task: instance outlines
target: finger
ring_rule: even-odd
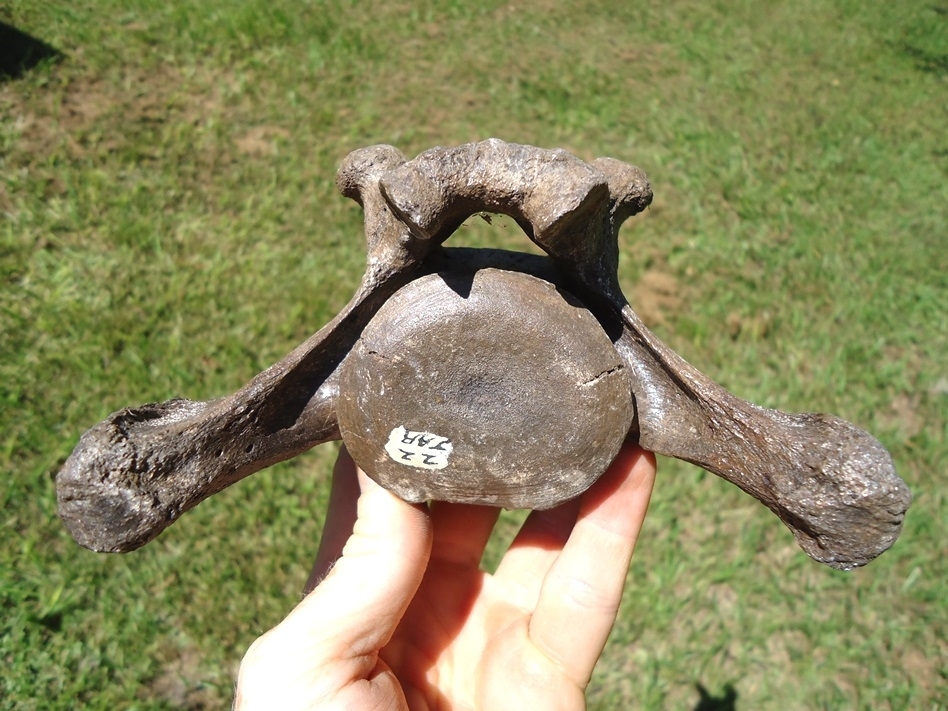
[[[521,603],[528,609],[534,609],[544,579],[568,539],[576,521],[581,499],[577,498],[551,509],[531,512],[500,562],[494,576],[497,581],[518,588],[522,594]]]
[[[544,580],[535,612],[530,621],[529,634],[534,644],[582,688],[587,684],[615,620],[630,561],[647,509],[655,477],[655,457],[633,445],[626,445],[605,475],[584,495],[575,527],[566,544]]]
[[[441,502],[433,502],[430,508],[434,534],[431,561],[478,569],[483,554],[499,514],[499,509],[495,507]]]
[[[357,503],[360,493],[359,483],[356,472],[356,465],[343,444],[334,466],[331,490],[327,514],[314,564],[303,590],[304,594],[308,594],[325,576],[341,555],[345,543],[352,533],[357,513]]]

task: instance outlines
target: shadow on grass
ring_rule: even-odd
[[[948,54],[940,54],[928,51],[906,44],[903,49],[904,53],[914,60],[916,68],[921,71],[941,76],[948,74]]]
[[[701,684],[697,683],[696,688],[700,696],[699,700],[693,711],[736,711],[737,693],[733,685],[729,684],[725,685],[723,692],[720,696],[715,696],[709,693],[707,689]]]
[[[26,72],[45,60],[56,61],[64,56],[60,51],[48,44],[0,21],[0,81],[19,78]]]

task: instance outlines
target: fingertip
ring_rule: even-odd
[[[385,490],[360,467],[355,464],[355,470],[357,474],[357,478],[362,494],[366,494],[376,490]]]
[[[612,497],[619,495],[627,498],[636,494],[650,496],[657,470],[657,464],[655,454],[642,448],[636,443],[625,443],[610,466],[600,479],[587,491],[583,498],[583,511],[587,511],[598,506]]]
[[[393,516],[400,520],[406,518],[411,519],[420,517],[426,521],[429,517],[429,508],[427,502],[408,502],[378,483],[363,470],[355,465],[358,483],[361,494],[358,503],[361,518],[362,506],[377,510],[375,515],[387,517]]]
[[[610,468],[619,467],[625,471],[629,471],[637,467],[642,468],[641,474],[649,474],[648,469],[657,470],[657,464],[656,455],[652,452],[641,447],[638,442],[630,441],[625,441]]]
[[[355,464],[355,469],[361,494],[357,503],[357,526],[362,526],[362,531],[370,530],[377,531],[380,536],[386,531],[402,531],[414,541],[420,543],[425,559],[430,553],[433,536],[432,523],[427,502],[415,503],[407,502],[379,484]]]

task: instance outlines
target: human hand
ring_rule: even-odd
[[[324,709],[390,710],[401,709],[584,709],[584,691],[616,617],[630,559],[647,509],[655,474],[654,456],[627,444],[606,473],[581,497],[548,511],[532,511],[493,576],[479,569],[481,558],[500,510],[494,508],[437,502],[426,505],[409,505],[371,481],[343,450],[336,464],[327,521],[306,596],[284,621],[255,641],[241,663],[234,706],[237,711]]]

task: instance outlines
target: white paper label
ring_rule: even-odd
[[[407,430],[404,426],[398,426],[391,431],[385,450],[392,459],[399,463],[418,468],[439,470],[445,468],[448,464],[448,460],[453,448],[451,441],[445,437],[428,432]]]

